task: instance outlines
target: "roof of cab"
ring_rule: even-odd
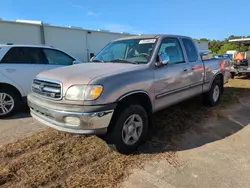
[[[191,38],[187,36],[178,35],[164,34],[155,34],[153,35],[147,35],[133,36],[125,37],[114,40],[115,41],[125,40],[132,39],[141,39],[152,38],[156,38],[156,39],[164,37],[174,37],[187,38]]]

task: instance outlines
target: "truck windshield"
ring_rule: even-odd
[[[156,38],[149,38],[147,39],[134,39],[115,41],[110,43],[100,51],[98,55],[91,61],[94,62],[104,62],[123,63],[144,64],[148,63],[150,59],[156,42]]]

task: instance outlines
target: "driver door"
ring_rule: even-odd
[[[159,67],[155,67],[154,71],[154,75],[155,81],[154,79],[155,96],[156,100],[155,101],[155,108],[158,110],[182,100],[187,97],[188,93],[188,89],[190,84],[190,77],[192,74],[191,68],[185,59],[182,47],[178,38],[170,38],[168,37],[163,39],[158,52],[159,55],[163,53],[167,54],[169,56],[170,60],[168,64]]]

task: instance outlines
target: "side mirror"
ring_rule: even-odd
[[[95,57],[96,56],[92,56],[90,59],[90,61],[94,61],[93,60]]]
[[[166,54],[162,54],[158,56],[159,61],[157,63],[156,61],[156,66],[168,65],[167,64],[169,63],[170,59],[170,57]]]
[[[213,56],[210,50],[202,50],[204,51],[200,51],[200,55],[202,60],[208,60],[213,58]]]
[[[74,59],[73,64],[79,64],[82,63],[78,60],[75,60]]]

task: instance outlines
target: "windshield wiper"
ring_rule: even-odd
[[[98,62],[105,63],[105,61],[96,59],[95,59],[90,62]]]
[[[115,59],[113,60],[108,61],[110,62],[114,62],[127,63],[134,64],[138,64],[138,62],[134,62],[126,60],[120,59]]]

